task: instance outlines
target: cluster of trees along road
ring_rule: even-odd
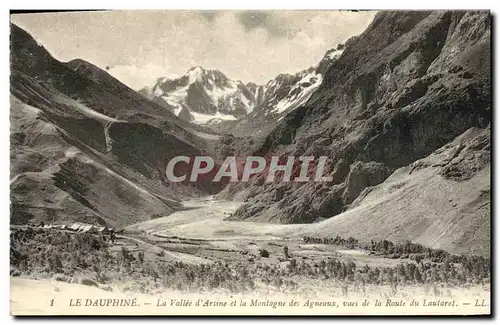
[[[166,261],[157,256],[145,258],[142,251],[130,252],[124,247],[120,251],[110,252],[108,243],[98,236],[82,233],[55,232],[43,229],[16,229],[11,232],[11,276],[36,274],[36,277],[45,275],[50,278],[57,274],[62,279],[70,280],[75,277],[85,277],[88,283],[99,285],[109,285],[118,279],[128,284],[127,291],[152,292],[160,287],[192,291],[222,289],[232,292],[254,291],[257,284],[273,287],[279,290],[293,291],[306,284],[303,279],[316,279],[321,283],[325,282],[336,283],[342,288],[342,293],[346,295],[350,290],[365,291],[365,284],[380,285],[390,285],[396,294],[399,286],[407,284],[422,284],[426,291],[433,288],[435,295],[439,294],[441,284],[449,286],[460,286],[488,282],[490,277],[489,260],[472,256],[458,257],[449,254],[438,263],[429,260],[402,262],[395,266],[382,267],[371,265],[357,265],[353,262],[338,258],[325,259],[320,261],[308,259],[297,260],[292,249],[284,250],[286,264],[270,263],[251,263],[244,261],[223,262],[219,260],[211,264],[194,264],[177,261]],[[374,243],[374,247],[387,247],[388,245]]]
[[[366,250],[376,255],[380,255],[384,257],[413,260],[417,263],[400,263],[392,273],[396,277],[398,281],[414,281],[418,283],[433,282],[447,282],[465,283],[471,281],[480,282],[490,278],[490,273],[491,269],[490,260],[481,256],[463,254],[459,255],[451,254],[441,249],[435,249],[426,247],[420,244],[407,241],[400,243],[394,243],[388,240],[376,241],[372,240],[368,243],[361,243],[352,237],[345,239],[339,236],[332,238],[322,238],[305,236],[302,240],[306,243],[325,244],[335,245],[352,249],[358,248]],[[373,270],[368,280],[370,282],[380,274],[380,270]],[[366,267],[364,274],[370,274],[370,268]],[[389,281],[394,282],[390,278],[389,274]]]

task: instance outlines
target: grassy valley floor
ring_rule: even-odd
[[[253,222],[233,222],[222,220],[238,207],[238,203],[208,200],[188,203],[188,209],[160,218],[127,227],[114,243],[108,242],[106,237],[96,234],[77,233],[63,230],[20,227],[11,227],[11,309],[13,314],[82,313],[112,314],[116,313],[139,314],[227,313],[260,314],[274,313],[301,314],[312,312],[322,314],[390,313],[394,314],[431,313],[448,314],[489,313],[489,260],[480,257],[451,255],[439,250],[429,250],[418,245],[408,246],[373,242],[371,248],[353,239],[304,238],[297,235],[312,225],[277,225]],[[125,296],[141,302],[143,308],[108,308],[96,306],[78,307],[70,306],[70,299],[116,298]],[[191,297],[191,304],[201,299],[233,301],[247,300],[249,306],[255,298],[253,308],[241,306],[185,309],[188,306],[156,306],[163,303],[169,305],[174,298]],[[293,298],[299,305],[292,309],[265,301],[284,301],[291,305]],[[377,301],[382,305],[372,309],[362,305],[365,298],[373,304]],[[420,307],[409,308],[412,300],[419,301]],[[51,306],[53,298],[58,307]],[[449,304],[445,308],[438,304]]]

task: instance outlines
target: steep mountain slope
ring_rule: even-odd
[[[24,223],[29,220],[77,220],[119,226],[151,218],[153,214],[168,214],[181,206],[176,200],[180,196],[217,192],[219,185],[208,182],[199,182],[196,187],[166,183],[164,176],[164,163],[177,154],[194,155],[203,154],[207,144],[201,132],[183,127],[179,119],[159,105],[147,100],[96,67],[82,61],[73,61],[67,64],[56,60],[27,33],[15,25],[11,25],[11,192],[12,207],[11,222]]]
[[[232,220],[255,220],[288,223],[307,223],[329,218],[346,211],[340,216],[327,220],[334,226],[324,228],[324,235],[338,226],[345,233],[355,233],[360,237],[365,225],[375,227],[368,231],[368,235],[378,233],[380,238],[390,235],[403,238],[404,229],[415,215],[403,204],[397,205],[385,224],[383,217],[387,202],[379,201],[377,207],[379,216],[372,222],[366,221],[374,213],[368,206],[361,208],[369,196],[359,198],[364,189],[383,184],[390,175],[396,176],[398,170],[430,155],[444,145],[451,145],[470,128],[484,129],[486,139],[490,136],[489,126],[491,119],[490,49],[491,28],[489,12],[380,12],[363,34],[348,41],[341,57],[333,63],[325,75],[322,83],[307,102],[286,115],[269,135],[256,153],[261,154],[328,156],[333,181],[324,183],[282,183],[263,184],[254,182],[243,206],[232,216]],[[479,183],[475,192],[457,191],[453,200],[462,202],[439,219],[449,225],[481,224],[462,237],[453,236],[441,226],[442,234],[432,234],[430,229],[437,226],[434,222],[422,223],[417,234],[421,240],[434,245],[444,241],[450,247],[472,239],[474,234],[489,229],[487,209],[474,209],[489,201],[489,195],[485,194],[489,188],[489,160],[480,160],[475,167],[469,170],[466,178],[452,177],[456,167],[447,165],[447,157],[439,156],[436,160],[447,166],[449,172],[443,173],[431,169],[411,187],[412,195],[424,217],[435,207],[422,195],[436,182],[436,188],[447,188],[443,195],[459,188],[465,188],[465,184],[473,179]],[[468,159],[490,156],[489,145],[473,146],[475,137],[464,137],[462,147],[469,147]],[[351,205],[359,206],[356,211],[366,211],[357,216]],[[481,197],[476,203],[468,205],[476,196]],[[403,218],[398,224],[392,221],[397,217]],[[403,196],[391,198],[401,200]]]
[[[457,253],[465,253],[489,256],[491,243],[490,232],[491,203],[490,182],[490,129],[471,128],[453,141],[442,147],[429,156],[397,170],[381,184],[365,188],[346,212],[312,225],[304,234],[325,237],[339,236],[381,240],[385,239],[397,242],[408,240],[430,247],[438,248]]]
[[[340,44],[334,49],[329,50],[318,64],[305,70],[292,74],[281,74],[264,85],[260,86],[251,83],[247,85],[254,95],[255,101],[255,106],[253,112],[243,117],[234,125],[232,125],[230,131],[233,135],[242,137],[251,134],[254,136],[266,136],[279,122],[284,116],[305,103],[322,83],[325,72],[343,53],[344,45]]]

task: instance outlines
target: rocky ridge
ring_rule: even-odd
[[[488,130],[491,118],[490,51],[490,16],[488,12],[437,11],[433,12],[380,12],[365,32],[347,42],[342,56],[328,69],[320,86],[306,103],[287,114],[266,138],[263,144],[255,153],[263,154],[328,156],[334,180],[329,183],[285,183],[261,184],[256,182],[247,190],[246,203],[229,220],[255,220],[285,223],[307,223],[332,217],[347,210],[365,189],[382,183],[399,168],[409,165],[432,154],[472,128]],[[456,166],[435,176],[450,179]],[[489,155],[489,147],[485,146],[484,152],[470,155]],[[488,164],[477,164],[483,167],[467,172],[473,174]]]

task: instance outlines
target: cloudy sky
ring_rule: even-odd
[[[106,12],[88,12],[27,14],[11,15],[11,21],[26,30],[56,58],[64,62],[80,57],[104,69],[134,89],[138,89],[151,84],[159,77],[183,75],[190,67],[199,65],[205,68],[219,69],[229,77],[247,82],[265,83],[279,73],[296,72],[318,63],[327,50],[362,32],[373,19],[375,12],[371,11],[354,12],[348,11],[110,11]]]

